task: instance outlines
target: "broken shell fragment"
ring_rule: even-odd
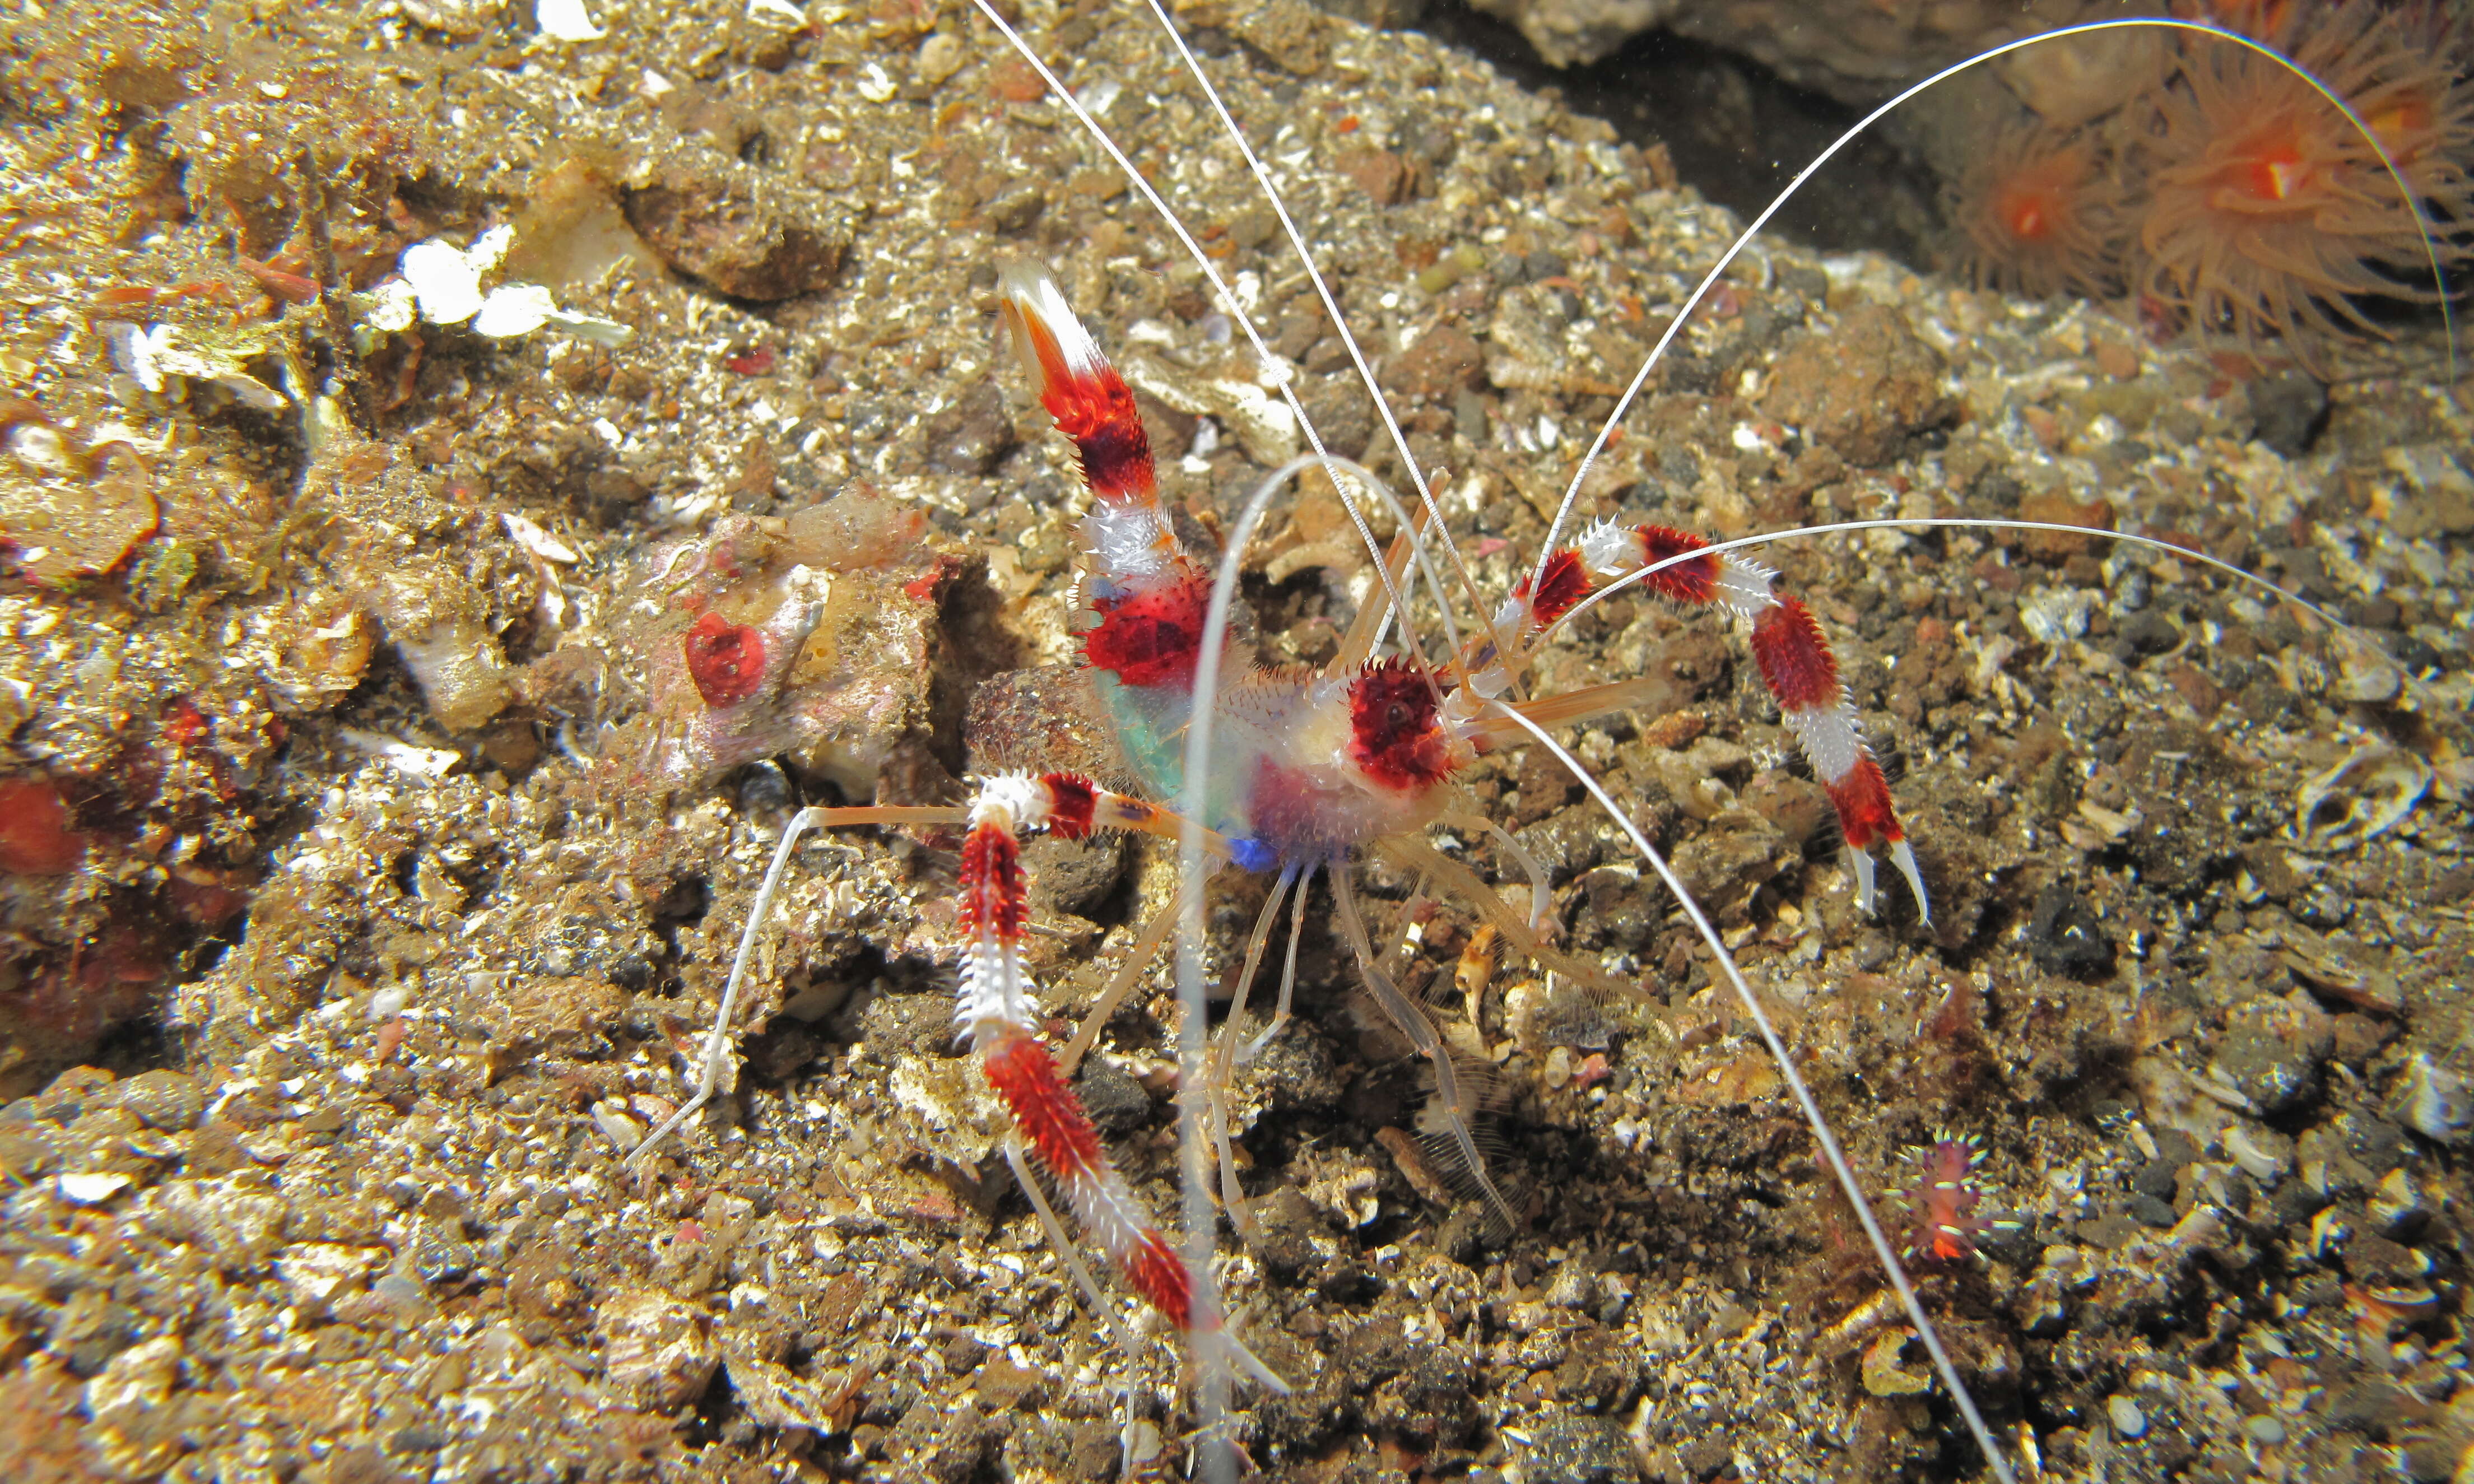
[[[2391,1098],[2389,1114],[2428,1138],[2449,1144],[2461,1139],[2469,1122],[2474,1122],[2474,1101],[2469,1101],[2467,1078],[2434,1061],[2428,1053],[2418,1053],[2406,1068]]]
[[[402,280],[411,286],[423,318],[442,326],[461,324],[478,312],[483,302],[480,286],[481,266],[468,254],[448,241],[433,239],[412,244],[400,256]]]
[[[2382,705],[2395,700],[2403,691],[2402,678],[2397,669],[2375,654],[2348,653],[2342,664],[2342,673],[2331,692],[2341,700],[2357,704]]]
[[[2297,795],[2293,836],[2300,848],[2316,853],[2336,853],[2350,850],[2392,828],[2409,816],[2430,787],[2433,771],[2420,758],[2381,741],[2361,745],[2340,764],[2307,781]]]
[[[522,283],[504,286],[491,291],[482,301],[469,323],[474,332],[488,338],[514,338],[528,334],[549,321],[558,306],[548,290],[537,284]]]
[[[2404,1005],[2402,989],[2393,974],[2355,964],[2345,954],[2324,943],[2296,940],[2279,954],[2280,961],[2300,981],[2315,991],[2365,1010],[2392,1015],[2401,1012]]]
[[[1914,1331],[1903,1326],[1884,1330],[1866,1347],[1860,1362],[1860,1375],[1865,1390],[1877,1398],[1916,1395],[1928,1390],[1931,1383],[1928,1372],[1900,1363]]]
[[[2264,1188],[2272,1188],[2292,1166],[2293,1140],[2268,1128],[2238,1120],[2223,1131],[2222,1143],[2227,1156]]]
[[[2439,1306],[2437,1294],[2426,1286],[2384,1286],[2345,1284],[2342,1290],[2354,1310],[2357,1326],[2366,1334],[2386,1339],[2399,1326],[2421,1323],[2437,1314]]]
[[[541,0],[536,9],[536,22],[542,35],[554,40],[566,42],[585,42],[603,38],[608,33],[595,24],[582,0]]]
[[[482,280],[494,272],[515,243],[514,230],[503,225],[486,231],[467,250],[443,239],[427,239],[406,248],[399,259],[399,276],[355,298],[359,315],[358,334],[367,347],[375,335],[410,329],[416,318],[439,326],[464,326],[489,339],[520,338],[545,327],[602,345],[621,344],[633,335],[630,328],[597,316],[561,309],[548,288],[533,282],[508,282],[483,292]]]
[[[1229,375],[1210,376],[1181,371],[1152,355],[1129,351],[1121,368],[1128,383],[1137,391],[1189,416],[1218,418],[1235,437],[1249,458],[1265,467],[1277,467],[1296,455],[1299,436],[1293,413],[1254,378]]]
[[[135,447],[125,441],[109,441],[80,451],[28,403],[0,409],[9,458],[0,459],[0,550],[10,551],[28,580],[54,587],[111,572],[160,528],[160,509],[151,474]]]
[[[288,612],[281,631],[287,635],[280,660],[269,676],[273,691],[285,706],[301,711],[322,710],[361,682],[375,648],[375,635],[369,618],[342,598],[296,602]]]
[[[466,581],[438,562],[417,561],[382,578],[367,600],[421,690],[434,718],[449,731],[469,731],[494,718],[513,698],[507,664],[486,623],[485,605]]]
[[[721,1357],[706,1313],[653,1290],[625,1290],[601,1303],[594,1326],[605,1349],[605,1382],[631,1405],[655,1412],[668,1412],[688,1404],[703,1392]]]

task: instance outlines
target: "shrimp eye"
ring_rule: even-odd
[[[1350,686],[1351,758],[1373,781],[1400,790],[1437,783],[1453,769],[1448,742],[1437,722],[1437,696],[1426,675],[1403,660],[1396,658],[1367,668]]]

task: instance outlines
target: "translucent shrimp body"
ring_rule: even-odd
[[[1158,501],[1150,449],[1129,391],[1043,273],[1018,264],[1006,273],[1000,304],[1023,362],[1041,380],[1043,403],[1076,446],[1093,503],[1081,525],[1089,555],[1078,609],[1090,685],[1129,770],[1152,797],[1176,797],[1183,791],[1182,737],[1196,711],[1195,682],[1212,577],[1182,549]],[[1329,864],[1381,837],[1417,830],[1443,811],[1450,774],[1475,758],[1475,746],[1442,724],[1436,689],[1417,670],[1398,663],[1350,667],[1339,673],[1259,669],[1231,643],[1219,669],[1236,677],[1213,690],[1216,760],[1200,822],[1225,839],[1231,860],[1252,872]]]

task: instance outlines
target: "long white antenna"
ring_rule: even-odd
[[[1407,443],[1405,434],[1378,385],[1370,365],[1307,243],[1268,171],[1159,0],[1147,1],[1221,122],[1225,135],[1240,153],[1285,232],[1392,441],[1420,504],[1440,530],[1444,528],[1443,518]],[[1475,582],[1457,548],[1447,541],[1445,547],[1465,591],[1475,594]],[[1317,441],[1315,450],[1319,455],[1325,451]]]
[[[1216,266],[1164,199],[1126,155],[1113,138],[1031,46],[994,8],[991,0],[971,1],[1042,80],[1053,97],[1065,107],[1119,169],[1123,178],[1152,208],[1206,278],[1234,326],[1244,333],[1263,367],[1279,372],[1279,391],[1318,458],[1330,457],[1296,392],[1295,379],[1283,360],[1264,342],[1248,310],[1221,277]],[[1355,500],[1342,500],[1364,547],[1376,565],[1378,579],[1385,583],[1395,613],[1400,615],[1406,629],[1406,607],[1401,594],[1392,590],[1382,548]],[[1434,585],[1440,619],[1447,644],[1457,650],[1459,644],[1457,627],[1441,585]],[[1402,451],[1414,480],[1419,477],[1402,444]],[[1185,53],[1184,40],[1169,28],[1180,53]],[[1220,107],[1217,93],[1210,93],[1215,108]],[[1291,226],[1292,239],[1303,243]],[[1384,414],[1387,424],[1391,422],[1388,408]],[[1441,524],[1440,512],[1436,512],[1437,524]],[[1284,207],[1280,217],[1288,220]],[[1418,488],[1424,494],[1422,481]]]

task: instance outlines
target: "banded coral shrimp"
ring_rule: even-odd
[[[1907,791],[1976,765],[1977,750],[2041,769],[2037,786],[2053,791],[2031,801],[2037,824],[2021,827],[2016,839],[1996,829],[2014,811],[1927,789],[1923,814],[1936,820],[1940,842],[1920,824],[1910,833],[1923,843],[1938,921],[1904,932],[1867,926],[1852,910],[1850,882],[1802,863],[1798,831],[1783,821],[1817,819],[1818,796],[1809,785],[1799,791],[1725,736],[1742,719],[1667,707],[1667,718],[1685,718],[1658,729],[1604,730],[1581,747],[1618,763],[1633,787],[1648,799],[1641,810],[1661,833],[1705,847],[1698,858],[1686,854],[1708,885],[1695,894],[1718,898],[1718,918],[1737,939],[1744,961],[1773,966],[1766,986],[1789,1008],[1790,1032],[1804,1048],[1798,1060],[1828,1078],[1824,1095],[1863,1110],[1875,1121],[1856,1134],[1876,1144],[1871,1160],[1860,1146],[1857,1161],[1886,1171],[1880,1142],[1902,1132],[1914,1137],[1927,1110],[1955,1110],[1980,1121],[2000,1117],[1984,1107],[1989,1091],[2028,1083],[2059,1107],[2001,1124],[1991,1143],[2005,1144],[2020,1167],[2035,1157],[2074,1156],[2067,1180],[2046,1186],[2082,1204],[2030,1213],[2048,1217],[2032,1277],[2011,1309],[2001,1308],[1987,1294],[2001,1278],[1946,1275],[1939,1296],[1959,1316],[1968,1348],[1961,1350],[1977,1378],[2003,1381],[2025,1369],[2023,1333],[2058,1314],[2063,1333],[2074,1305],[2103,1306],[2147,1324],[2195,1300],[2219,1298],[2187,1260],[2201,1251],[2228,1272],[2242,1274],[2257,1260],[2224,1208],[2257,1204],[2227,1177],[2207,1187],[2191,1211],[2176,1214],[2162,1237],[2141,1236],[2138,1223],[2086,1192],[2087,1182],[2127,1173],[2122,1156],[2105,1156],[2098,1133],[2122,1129],[2150,1165],[2258,1174],[2251,1164],[2273,1167],[2284,1130],[2234,1120],[2238,1137],[2206,1126],[2199,1110],[2215,1106],[2251,1113],[2292,1107],[2296,1089],[2272,1079],[2254,1091],[2225,1076],[2194,1077],[2170,1056],[2179,1039],[2191,1035],[2199,1011],[2190,997],[2136,982],[2130,1007],[2092,1007],[2062,991],[2058,979],[2120,969],[2092,957],[2098,944],[2118,948],[2107,913],[2136,912],[2153,941],[2129,943],[2130,962],[2195,930],[2195,903],[2246,890],[2237,870],[2250,872],[2258,902],[2275,901],[2277,860],[2263,853],[2255,864],[2241,848],[2244,822],[2262,829],[2257,814],[2227,803],[2234,766],[2201,725],[2164,726],[2155,733],[2167,744],[2126,742],[2079,778],[2069,758],[2093,735],[2105,739],[2105,678],[2130,683],[2132,663],[2154,639],[2133,643],[2126,631],[2127,657],[2104,649],[2069,648],[2088,673],[2056,677],[2053,691],[2041,696],[2004,668],[2021,653],[2008,634],[1969,632],[1983,620],[1989,627],[2001,605],[1977,604],[1953,616],[1926,573],[1954,557],[1975,557],[1977,577],[1999,592],[2011,549],[1960,532],[1919,543],[1887,532],[1858,542],[1820,544],[1843,568],[1868,562],[1901,569],[1896,600],[1913,625],[1879,613],[1893,600],[1880,580],[1869,602],[1839,601],[1861,636],[1867,613],[1880,616],[1876,642],[1897,646],[1899,663],[1865,673],[1861,648],[1846,661],[1859,693],[1891,695],[1890,713],[1911,728],[1946,730],[1935,742],[1909,747]],[[1590,1406],[1616,1409],[1638,1402],[1632,1414],[1638,1448],[1677,1468],[1699,1472],[1711,1464],[1685,1440],[1722,1409],[1730,1424],[1775,1417],[1793,1420],[1736,1443],[1745,1455],[1785,1472],[1820,1471],[1833,1454],[1848,1462],[1892,1457],[1926,1445],[1908,1430],[1922,1420],[1895,1399],[1914,1396],[1926,1385],[1900,1354],[1905,1340],[1880,1305],[1835,1298],[1854,1279],[1829,1253],[1833,1223],[1809,1187],[1814,1168],[1780,1120],[1763,1127],[1759,1109],[1777,1091],[1763,1061],[1731,1043],[1727,1013],[1687,985],[1625,1043],[1621,1061],[1640,1075],[1616,1083],[1597,1061],[1551,1045],[1536,1012],[1536,986],[1527,995],[1504,994],[1495,1022],[1503,1034],[1479,1045],[1508,1047],[1506,1081],[1527,1077],[1516,1122],[1550,1130],[1563,1120],[1597,1144],[1596,1155],[1568,1150],[1570,1168],[1588,1170],[1551,1218],[1551,1231],[1564,1238],[1565,1252],[1540,1251],[1538,1233],[1516,1233],[1512,1252],[1530,1251],[1558,1268],[1549,1281],[1521,1254],[1485,1263],[1493,1292],[1467,1264],[1432,1251],[1410,1261],[1418,1243],[1414,1232],[1387,1244],[1391,1257],[1351,1262],[1333,1235],[1330,1213],[1354,1224],[1352,1229],[1377,1226],[1385,1200],[1424,1192],[1414,1146],[1380,1140],[1391,1167],[1364,1155],[1358,1168],[1326,1184],[1311,1178],[1324,1152],[1302,1147],[1282,1151],[1307,1174],[1288,1206],[1292,1277],[1310,1268],[1345,1291],[1405,1294],[1413,1303],[1356,1317],[1325,1318],[1329,1304],[1301,1309],[1319,1330],[1329,1324],[1364,1350],[1385,1350],[1370,1363],[1345,1374],[1348,1344],[1330,1354],[1282,1345],[1265,1357],[1273,1371],[1305,1383],[1311,1403],[1264,1400],[1257,1405],[1258,1443],[1269,1451],[1331,1448],[1334,1436],[1355,1436],[1370,1451],[1382,1445],[1443,1456],[1474,1435],[1473,1389],[1521,1415],[1494,1422],[1516,1449],[1604,1442],[1607,1434],[1564,1425]],[[1814,338],[1777,347],[1761,366],[1749,365],[1753,349],[1723,333],[1703,337],[1724,407],[1694,406],[1692,388],[1664,401],[1663,422],[1705,424],[1733,468],[1723,475],[1707,469],[1710,454],[1695,454],[1699,520],[1688,523],[1727,534],[1767,519],[1734,485],[1751,481],[1763,496],[1800,501],[1815,515],[1823,500],[1848,513],[1877,509],[1907,515],[1920,474],[1937,481],[1923,487],[1953,490],[1965,448],[1963,424],[1950,444],[1910,452],[1904,443],[1958,410],[1937,411],[1951,398],[1930,366],[1928,343],[1899,313],[1862,302],[1882,287],[1881,269],[1841,265],[1845,281],[1836,297],[1822,287],[1827,276],[1803,280],[1822,304],[1794,303],[1799,316],[1837,315],[1882,359],[1862,396],[1834,401],[1828,382],[1830,354]],[[1490,309],[1488,336],[1501,358],[1489,356],[1462,330],[1473,356],[1486,363],[1487,385],[1504,395],[1492,409],[1481,400],[1478,415],[1490,425],[1520,430],[1501,440],[1468,440],[1472,464],[1526,496],[1539,487],[1550,506],[1555,484],[1536,485],[1538,465],[1569,462],[1558,424],[1571,398],[1608,397],[1620,368],[1612,375],[1592,375],[1622,359],[1589,337],[1607,327],[1564,305],[1598,294],[1620,314],[1620,283],[1657,277],[1631,265],[1619,269],[1589,257],[1577,266],[1567,259],[1537,291],[1490,303],[1471,298],[1459,312]],[[2025,563],[2059,565],[2060,579],[2013,578],[2013,611],[2027,614],[2028,632],[2049,650],[2080,644],[2103,610],[2125,629],[2156,600],[2152,584],[2168,580],[2149,558],[2099,560],[2092,554],[2096,537],[2079,533],[2108,514],[2074,500],[2069,529],[2043,529],[2018,542],[2017,553]],[[1565,930],[1590,945],[1618,944],[1622,934],[1637,934],[1626,951],[1645,959],[1667,947],[1662,963],[1678,957],[1638,918],[1638,885],[1623,866],[1609,866],[1603,835],[1553,807],[1528,823],[1559,850],[1548,870],[1589,906]],[[1844,1398],[1812,1398],[1793,1382],[1802,1374],[1792,1356],[1780,1355],[1824,1326],[1764,1311],[1767,1278],[1754,1276],[1759,1263],[1710,1255],[1729,1248],[1757,1252],[1775,1268],[1796,1264],[1788,1254],[1821,1248],[1808,1264],[1826,1271],[1805,1278],[1806,1308],[1831,1313],[1822,1345],[1862,1348],[1861,1393],[1849,1404]],[[2324,939],[2279,951],[2298,959],[2290,991],[2270,1005],[2253,1005],[2246,1029],[2271,1039],[2299,1022],[2306,1046],[2326,1028],[2330,1050],[2316,1058],[2314,1075],[2330,1062],[2337,1032],[2333,1028],[2316,1027],[2316,996],[2362,996],[2365,1008],[2377,1010],[2387,994],[2361,964],[2342,965],[2349,954]],[[2054,453],[2095,461],[2057,429],[2058,448],[2046,448],[2038,420],[2004,405],[2001,425],[1972,450],[1983,460],[1963,482],[1970,488],[1996,466],[2047,473],[2034,491],[2039,510],[2082,492],[2072,472]],[[2068,1358],[2045,1362],[2055,1373],[2079,1364],[2079,1387],[2040,1391],[2033,1404],[2049,1426],[2064,1435],[2054,1456],[2071,1450],[2110,1457],[2115,1445],[2088,1429],[2097,1384],[2134,1384],[2126,1369]],[[2085,376],[2083,360],[2117,361],[2127,353],[2139,371],[2149,356],[2122,330],[2121,341],[2095,342],[2114,328],[2087,314],[2038,327],[2031,343],[2070,345],[2069,375],[2047,375],[2047,384]],[[1927,323],[1948,349],[2001,334],[1998,307],[1973,296],[1952,296]],[[1374,320],[1434,312],[1441,318],[1455,285],[1451,269],[1466,275],[1479,265],[1443,258],[1429,304],[1410,299],[1396,288],[1372,292]],[[1421,1344],[1450,1364],[1454,1350],[1483,1349],[1494,1370],[1474,1387],[1469,1367],[1440,1384],[1398,1352]],[[1748,312],[1743,299],[1795,301],[1796,255],[1783,251],[1768,254],[1761,283],[1736,289],[1736,318]],[[2342,811],[2300,828],[2355,837],[2341,843],[2353,851],[2396,828],[2392,819],[2377,835],[2363,835],[2374,819],[2394,813],[2396,783],[2386,805],[2365,804],[2359,820]],[[1686,1354],[1706,1370],[1701,1377],[1680,1359],[1657,1379],[1654,1395],[1619,1362],[1600,1364],[1637,1339],[1647,1353]],[[2200,1150],[2241,1147],[2230,1164],[2167,1160],[2171,1142],[2128,1113],[2135,1093],[2147,1121],[2190,1120],[2162,1130]],[[2194,421],[2194,435],[2222,437],[2230,426],[2212,381],[2200,381],[2183,407]],[[1989,691],[2000,707],[1978,709],[1963,736],[1954,736],[1956,722],[1933,716],[1972,687]],[[2239,499],[2290,501],[2297,516],[2306,501],[2279,483],[2283,470],[2253,470],[2263,492],[2236,484]],[[2367,743],[2346,767],[2330,770],[2330,784],[2355,770],[2395,772],[2397,748]],[[1396,189],[1404,160],[1365,161],[1364,179],[1350,182],[1377,198]],[[1573,659],[1567,651],[1551,663],[1564,666],[1558,684],[1573,685],[1578,677],[1610,679],[1623,667],[1619,653],[1612,664]],[[914,1091],[906,1104],[915,1117],[954,1119],[958,1106],[951,1097]],[[1827,969],[1845,990],[1798,994],[1785,981],[1800,963],[1812,982]],[[1518,773],[1516,791],[1525,814],[1531,791],[1564,796],[1551,772]],[[1767,814],[1743,803],[1757,776],[1796,798],[1772,803]],[[1657,614],[1637,615],[1617,638],[1618,645],[1638,630],[1642,646],[1665,625]],[[1225,384],[1218,416],[1239,426],[1249,401]],[[1869,407],[1870,394],[1891,387],[1904,411],[1886,422]],[[2090,1254],[2126,1253],[2121,1262],[2139,1278],[2105,1292],[2110,1259]],[[1733,1198],[1735,1208],[1715,1211],[1677,1210],[1709,1190]],[[2161,484],[2165,468],[2177,470],[2195,494],[2192,474],[2151,449],[2141,457],[2164,466],[2140,469]],[[1179,330],[1173,325],[1117,338],[1115,344],[1145,337],[1176,350]],[[1329,559],[1316,548],[1319,532],[1309,524],[1286,549],[1305,552],[1307,561]],[[1466,437],[1459,407],[1421,431]],[[2222,689],[2177,643],[2167,645],[2198,681]],[[1579,356],[1551,364],[1522,352],[1552,344]],[[1603,171],[1603,158],[1580,152],[1589,171],[1621,179],[1621,156]],[[2287,709],[2264,705],[2272,716],[2311,713],[2316,705],[2307,691]],[[2221,839],[2195,852],[2190,836],[2221,822]],[[2199,685],[2177,676],[2169,687],[2192,708]],[[1378,284],[1400,270],[1356,262],[1363,278]],[[2118,427],[2085,446],[2098,450],[2122,440],[2119,413],[2105,411]],[[1632,483],[1601,486],[1599,494],[1661,480],[1661,473],[1639,470]],[[1176,388],[1174,368],[1164,374],[1161,385],[1213,406],[1190,385]],[[1188,315],[1196,337],[1208,342],[1208,309]],[[2179,834],[2150,824],[2149,815],[2173,811]],[[2051,1199],[2023,1180],[2022,1207]],[[1724,1371],[1736,1390],[1725,1397],[1705,1375]],[[1448,374],[1427,394],[1428,406],[1454,390]],[[1114,280],[1094,276],[1108,297],[1132,296]],[[1644,320],[1655,305],[1681,298],[1673,283],[1656,283],[1675,298],[1639,304]],[[2029,1264],[1999,1253],[2011,1281]],[[1200,954],[1199,934],[1180,935],[1180,953]],[[1463,494],[1472,519],[1489,514],[1482,499]],[[1892,1089],[1922,1081],[1929,1091],[1907,1094],[1916,1107]],[[1671,1083],[1653,1100],[1646,1084],[1665,1072]],[[2166,907],[2141,895],[2159,877]],[[1443,324],[1429,325],[1406,352],[1435,338]],[[1498,592],[1516,576],[1518,569],[1500,563]],[[2022,923],[2030,953],[2006,940]],[[1925,518],[1940,507],[1928,494],[1914,513]],[[2374,1036],[2379,1024],[2367,1014],[2355,1034]],[[1483,218],[1482,203],[1464,199],[1456,207]],[[1619,1167],[1645,1150],[1647,1171]],[[1719,1115],[1715,1109],[1750,1106],[1751,1115]],[[1517,531],[1522,514],[1544,516],[1516,506],[1509,528]],[[2043,709],[2056,718],[2036,733],[2036,716]],[[1694,663],[1725,668],[1705,648]],[[1696,695],[1691,674],[1669,675]],[[1369,122],[1339,132],[1341,138],[1366,133]],[[1594,621],[1602,635],[1612,622],[1601,608]],[[1492,1384],[1514,1367],[1523,1374],[1502,1385]],[[1800,583],[1807,591],[1828,592],[1828,581]],[[2096,1301],[2075,1297],[2080,1287],[2098,1288]],[[1626,228],[1635,235],[1652,235],[1637,220]],[[2283,883],[2284,901],[2293,900],[2297,884]],[[1241,95],[1257,80],[1241,70]],[[2161,368],[2193,372],[2155,354]],[[2425,1060],[2425,1079],[2446,1067]],[[2250,625],[2274,616],[2262,609],[2260,619],[2235,618]],[[1901,682],[1925,672],[1902,697]],[[1613,217],[1593,219],[1613,236]],[[1747,1208],[1791,1212],[1772,1219]],[[1266,1255],[1258,1268],[1279,1266],[1279,1258]],[[2430,781],[2427,768],[2409,811]],[[2271,701],[2283,690],[2271,681],[2266,693]],[[1655,400],[1646,420],[1662,421]],[[1264,1135],[1279,1138],[1276,1125],[1264,1125]],[[1759,849],[1744,849],[1741,840],[1753,836]],[[2115,598],[2083,592],[2103,586]],[[1681,764],[1663,761],[1662,754],[1684,754]],[[2401,869],[2410,876],[2418,868],[2411,858]],[[1460,1250],[1481,1255],[1482,1241]],[[1086,66],[1106,52],[1085,52]],[[2359,1059],[2384,1054],[2373,1044]],[[1572,1076],[1572,1061],[1583,1061],[1583,1075]],[[1336,214],[1346,216],[1353,202],[1344,202]],[[2042,565],[2023,571],[2046,578]],[[1788,433],[1791,421],[1808,442]],[[2134,1383],[2169,1391],[2161,1381]],[[1688,282],[1690,272],[1678,268],[1675,277]],[[2193,1178],[2194,1189],[2205,1184],[2206,1175]]]

